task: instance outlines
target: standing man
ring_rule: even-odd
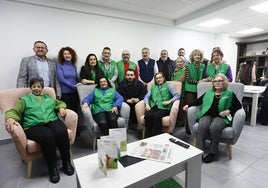
[[[145,47],[142,50],[142,59],[138,61],[139,71],[139,75],[140,79],[146,87],[147,85],[147,84],[153,80],[154,76],[158,71],[158,68],[156,63],[154,59],[149,58],[150,53],[149,48]]]
[[[48,51],[47,45],[42,41],[36,41],[33,46],[33,50],[35,54],[34,56],[26,57],[21,60],[19,72],[17,79],[17,86],[18,88],[25,87],[29,87],[29,83],[32,78],[37,77],[42,77],[44,81],[44,86],[47,87],[53,87],[55,90],[57,98],[61,98],[61,89],[57,75],[56,70],[56,64],[53,60],[46,57],[46,55]]]
[[[114,87],[116,81],[118,77],[118,70],[116,64],[116,62],[110,58],[111,56],[111,49],[108,47],[104,47],[102,53],[102,57],[98,62],[99,66],[102,70],[104,74],[104,75],[111,83]]]
[[[118,85],[123,79],[124,81],[125,75],[126,70],[131,69],[135,71],[135,78],[138,79],[138,69],[136,63],[132,61],[130,61],[130,52],[126,50],[125,49],[122,53],[122,60],[121,60],[117,62],[118,74]]]
[[[191,62],[186,58],[185,57],[185,49],[184,48],[180,48],[178,51],[178,57],[182,58],[184,62],[184,66],[186,66]]]
[[[119,83],[118,89],[117,89],[119,93],[123,96],[124,102],[126,102],[130,107],[130,121],[131,121],[130,125],[132,124],[136,124],[137,122],[137,118],[135,112],[135,106],[141,99],[142,101],[145,95],[146,95],[147,91],[146,87],[144,86],[142,82],[135,78],[135,71],[132,69],[127,69],[125,79]]]
[[[160,57],[158,61],[157,60],[157,64],[159,72],[163,72],[164,75],[166,79],[166,81],[170,81],[171,79],[172,73],[173,73],[176,66],[175,62],[168,57],[168,51],[166,50],[162,50],[160,54]]]

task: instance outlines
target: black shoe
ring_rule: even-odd
[[[73,166],[72,166],[70,161],[66,162],[63,162],[63,165],[62,170],[65,174],[70,176],[74,174],[74,170]]]
[[[210,163],[214,161],[215,155],[216,154],[210,153],[209,154],[204,157],[203,157],[202,161],[205,163]]]
[[[53,183],[58,183],[60,181],[60,177],[58,171],[56,167],[52,168],[49,170],[49,180]]]

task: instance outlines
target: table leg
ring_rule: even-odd
[[[202,162],[201,161],[202,155],[199,155],[189,161],[187,164],[185,175],[185,187],[188,188],[200,188],[201,186],[201,166]]]
[[[257,117],[258,101],[258,95],[259,94],[255,93],[253,95],[252,103],[252,107],[251,116],[250,125],[255,126],[256,126]]]

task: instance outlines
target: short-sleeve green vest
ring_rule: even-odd
[[[104,64],[103,62],[99,60],[98,63],[99,66],[102,70],[104,74],[104,76],[110,80],[111,80],[115,73],[116,63],[116,62],[112,60],[110,63],[109,67],[110,68],[106,69]]]
[[[25,108],[23,116],[23,128],[26,129],[31,127],[40,125],[45,124],[52,121],[57,121],[58,117],[55,111],[56,104],[56,100],[54,99],[50,96],[46,94],[44,94],[40,96],[36,96],[32,94],[27,95],[20,98],[25,102]]]
[[[185,67],[183,67],[181,68],[175,72],[175,70],[173,73],[171,77],[171,81],[175,81],[179,79],[182,73],[185,72]],[[185,95],[185,82],[182,83],[182,84],[180,97],[184,97]]]
[[[121,60],[117,62],[118,74],[118,83],[122,81],[123,80],[125,75],[124,64],[123,60]],[[134,62],[130,61],[129,62],[129,69],[131,69],[135,70],[136,68],[136,64]]]
[[[221,112],[230,108],[232,104],[233,98],[233,91],[227,89],[223,91],[220,98],[218,107],[219,111],[220,112]],[[209,109],[210,109],[214,99],[215,92],[212,88],[205,93],[203,100],[202,108],[197,117],[197,119],[201,118],[202,116],[206,114]],[[231,124],[231,121],[226,117],[223,118],[223,119],[226,124]]]
[[[227,74],[228,66],[227,64],[221,63],[220,63],[218,68],[216,71],[215,67],[215,63],[213,63],[208,65],[207,64],[206,73],[207,77],[210,77],[211,78],[215,75],[219,73],[221,73],[225,75]]]
[[[160,89],[158,85],[153,85],[151,88],[151,95],[149,103],[151,107],[154,107],[156,104],[158,107],[158,109],[162,109],[169,110],[171,109],[172,104],[170,104],[166,106],[163,105],[163,101],[167,101],[171,99],[172,97],[172,96],[169,90],[169,86],[168,83],[164,83]]]
[[[196,64],[192,63],[188,65],[189,70],[191,79],[196,80],[202,80],[203,76],[203,72],[205,68],[205,65],[201,63],[200,62],[199,69],[200,70],[196,70],[195,65]],[[197,85],[195,84],[189,83],[186,79],[185,84],[185,91],[188,92],[186,91],[193,92],[197,92]]]
[[[113,88],[109,88],[103,93],[102,89],[96,88],[94,91],[94,99],[93,101],[91,110],[93,114],[97,114],[99,112],[103,109],[106,111],[111,111],[113,107],[115,95],[115,89]]]

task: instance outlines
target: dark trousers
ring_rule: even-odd
[[[131,123],[137,123],[137,119],[135,111],[135,107],[136,103],[126,103],[129,105],[130,109],[130,119]]]
[[[103,135],[109,135],[109,129],[112,128],[118,128],[118,125],[117,120],[118,116],[114,113],[110,112],[100,112],[96,114],[93,117],[96,122],[100,128]]]
[[[150,109],[152,110],[150,110],[145,112],[145,127],[146,125],[145,133],[145,137],[149,137],[157,135],[162,133],[162,117],[169,115],[169,110],[158,109],[157,105]]]
[[[76,92],[74,93],[62,93],[62,95],[61,100],[66,103],[68,109],[70,109],[77,113],[78,111],[79,104],[79,100],[78,93]]]
[[[79,136],[80,134],[80,128],[79,124],[80,125],[82,121],[82,115],[80,106],[79,97],[77,92],[73,93],[62,93],[62,95],[61,100],[66,103],[68,109],[72,110],[78,114],[78,120],[76,136]]]
[[[191,103],[195,100],[197,99],[197,93],[195,92],[186,92],[185,95],[185,104],[187,104],[187,105]],[[189,124],[188,122],[187,113],[185,117],[186,121],[185,126],[186,132],[190,132]]]
[[[69,139],[67,129],[64,123],[60,120],[55,120],[57,121],[50,122],[46,124],[29,128],[25,130],[26,137],[31,140],[35,141],[41,145],[43,155],[49,168],[54,167],[56,167],[57,156],[56,155],[56,148],[58,147],[61,157],[62,161],[69,161],[70,159],[70,151],[69,153],[70,148]]]
[[[198,136],[198,143],[197,147],[202,150],[204,151],[205,147],[205,141],[207,137],[208,133],[209,135],[210,133],[212,140],[210,148],[210,153],[216,154],[216,153],[218,149],[219,142],[221,137],[222,131],[226,126],[225,122],[224,121],[221,117],[212,117],[208,115],[205,115],[199,119]]]

